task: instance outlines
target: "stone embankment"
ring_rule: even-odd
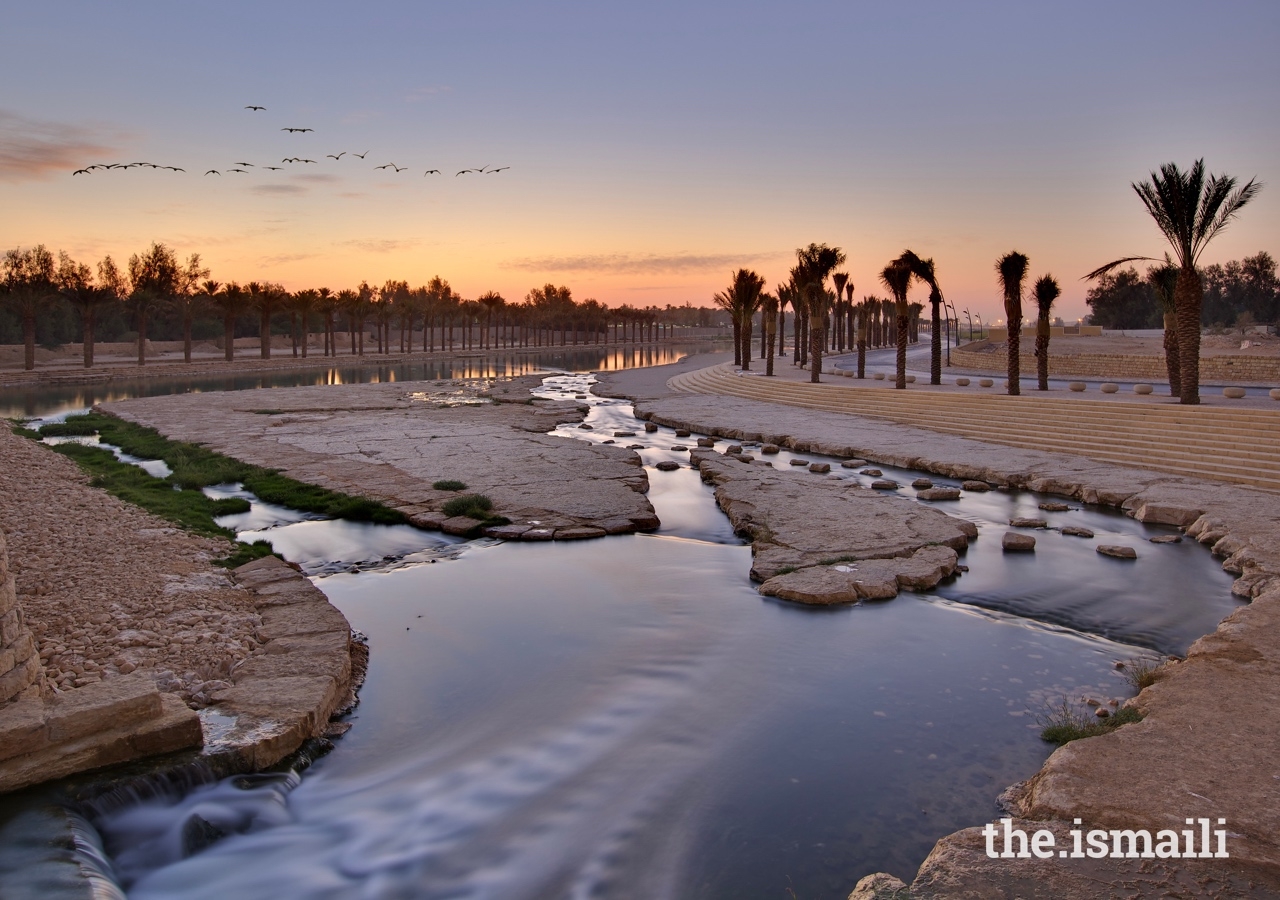
[[[276,558],[264,559],[229,574],[210,562],[232,551],[229,542],[190,535],[95,488],[69,458],[0,428],[0,529],[9,554],[0,554],[0,608],[15,600],[1,621],[19,623],[17,647],[26,646],[20,627],[27,627],[37,666],[34,679],[11,700],[0,702],[0,791],[151,755],[204,746],[221,771],[243,771],[268,765],[297,749],[305,739],[325,733],[334,710],[350,701],[353,650],[347,621],[305,577]],[[30,676],[27,662],[14,684]]]
[[[712,450],[694,450],[690,457],[705,482],[714,484],[717,503],[728,516],[738,534],[753,541],[752,579],[761,582],[760,593],[809,604],[827,604],[896,597],[900,589],[929,589],[955,570],[958,554],[978,532],[975,525],[928,506],[817,473],[774,470],[742,454],[720,454]]]
[[[460,481],[493,501],[493,513],[511,519],[510,526],[494,526],[489,533],[507,539],[534,540],[588,538],[655,528],[659,523],[645,495],[649,485],[638,456],[633,451],[546,434],[561,423],[582,421],[588,407],[569,401],[533,400],[528,392],[542,377],[529,376],[484,387],[482,382],[431,382],[308,387],[156,397],[102,404],[103,411],[154,428],[172,439],[195,442],[242,461],[279,470],[297,480],[380,501],[406,514],[414,524],[465,535],[481,523],[467,517],[448,518],[442,507],[458,493],[432,487],[436,481]]]
[[[1165,360],[1160,356],[1147,356],[1124,353],[1056,354],[1051,341],[1049,359],[1049,374],[1053,377],[1095,377],[1145,381],[1159,384],[1166,381],[1168,376]],[[1200,358],[1200,376],[1203,383],[1251,383],[1280,385],[1280,358],[1248,355],[1207,355]],[[951,365],[955,368],[1005,373],[1007,367],[1007,347],[983,341],[950,350]],[[1024,377],[1035,375],[1038,362],[1033,354],[1022,353],[1019,357],[1021,371]]]
[[[1163,860],[1121,859],[989,859],[979,827],[941,839],[910,887],[889,875],[868,876],[852,894],[859,898],[1005,897],[1084,898],[1113,895],[1273,896],[1280,892],[1280,787],[1271,761],[1280,758],[1280,732],[1274,714],[1280,706],[1280,525],[1274,495],[1238,486],[1112,465],[1063,454],[995,445],[878,420],[719,396],[671,396],[636,404],[638,417],[731,439],[771,442],[799,450],[868,460],[1118,507],[1142,521],[1180,526],[1224,559],[1222,567],[1236,576],[1232,591],[1251,600],[1189,649],[1186,660],[1166,667],[1155,684],[1130,701],[1145,718],[1106,735],[1073,742],[1054,752],[1038,774],[1009,792],[1004,801],[1023,829],[1049,828],[1064,834],[1078,817],[1088,829],[1183,829],[1186,818],[1226,819],[1230,859]]]

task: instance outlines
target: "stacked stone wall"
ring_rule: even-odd
[[[0,703],[4,703],[20,695],[38,681],[41,673],[41,667],[33,637],[24,620],[21,609],[18,605],[14,577],[9,571],[6,546],[2,532],[0,532]]]
[[[1055,355],[1050,343],[1049,370],[1051,376],[1087,376],[1156,382],[1167,381],[1167,371],[1163,357],[1108,354]],[[1200,360],[1200,379],[1205,382],[1253,382],[1280,386],[1280,358],[1252,356],[1202,356]],[[951,350],[952,366],[958,368],[1005,372],[1007,365],[1006,352],[1003,348],[984,352],[961,348]],[[1034,377],[1037,370],[1037,359],[1031,354],[1020,354],[1020,367],[1024,377]]]

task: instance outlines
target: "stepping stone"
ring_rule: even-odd
[[[1137,559],[1136,550],[1131,547],[1119,545],[1098,545],[1095,550],[1100,554],[1115,558],[1126,559]]]
[[[919,490],[916,495],[917,499],[929,501],[958,501],[961,497],[961,493],[960,489],[951,487],[932,487],[927,489]]]
[[[817,474],[825,474],[830,472],[830,463],[821,462],[823,463],[815,462],[809,465],[808,470],[809,472]]]
[[[631,444],[625,448],[629,450],[634,450],[645,449],[645,445],[635,444]]]
[[[844,468],[853,469],[861,466],[865,466],[867,461],[863,459],[849,459],[841,462],[841,466]]]
[[[670,449],[676,452],[688,452],[688,447],[681,445],[672,445]]]
[[[655,468],[660,471],[674,471],[679,469],[680,467],[679,463],[667,460],[666,461],[662,461],[656,464]]]
[[[711,438],[697,438],[697,446],[700,447],[707,448],[714,447],[715,443],[715,439]]]
[[[740,454],[743,449],[741,445],[735,445],[737,444],[728,446],[725,452],[728,455],[733,455]]]
[[[991,489],[989,484],[985,482],[976,480],[966,480],[962,482],[962,490],[970,492],[987,492]]]
[[[877,480],[870,485],[871,489],[878,490],[896,490],[900,487],[896,482],[889,480]]]
[[[754,458],[751,454],[743,453],[735,456],[734,458],[740,462],[747,463],[753,462]]]
[[[913,480],[913,481],[911,486],[916,489],[926,489],[934,487],[932,480],[924,477]]]
[[[687,437],[691,436],[691,432],[686,429],[675,429],[675,437]]]
[[[593,426],[584,423],[579,426],[579,430],[593,430]]]
[[[1084,538],[1092,538],[1096,535],[1091,529],[1075,526],[1065,526],[1060,530],[1063,535],[1083,537]]]
[[[1180,543],[1182,540],[1181,536],[1177,535],[1162,535],[1148,539],[1150,543],[1157,544],[1173,544]]]
[[[774,444],[765,444],[761,447],[760,452],[767,455],[777,454],[780,450],[779,446]]]
[[[613,439],[610,439],[602,441],[602,444],[611,445],[616,443]]]
[[[788,462],[792,466],[805,466],[809,465],[809,461],[801,459],[793,459]]]
[[[646,422],[644,426],[644,430],[648,433],[658,432],[658,426],[654,423],[650,422]]]
[[[1041,529],[1047,527],[1047,521],[1041,518],[1027,517],[1016,517],[1008,521],[1010,525],[1017,528],[1026,528]]]
[[[1006,552],[1030,552],[1034,551],[1036,542],[1035,537],[1016,532],[1006,532],[1002,539],[1002,549]]]
[[[632,431],[615,431],[613,434],[614,437],[632,437],[636,435],[636,432]]]
[[[860,474],[872,477],[879,477],[884,474],[881,470],[873,468],[866,468],[861,471]]]
[[[1068,511],[1072,508],[1068,504],[1054,501],[1047,501],[1039,504],[1039,509],[1050,512],[1059,512]]]

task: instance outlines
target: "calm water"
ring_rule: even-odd
[[[139,805],[98,822],[130,897],[620,898],[845,896],[860,875],[884,869],[908,879],[939,836],[993,818],[998,791],[1036,771],[1051,748],[1039,739],[1035,716],[1063,696],[1128,697],[1113,663],[1150,649],[1177,654],[1234,607],[1228,578],[1202,546],[1146,544],[1160,530],[1096,508],[1042,514],[1056,524],[1085,524],[1105,540],[1137,546],[1141,559],[1131,564],[1097,557],[1092,542],[1041,531],[1035,556],[1005,556],[998,547],[1009,516],[1037,513],[1035,494],[994,492],[942,506],[979,524],[980,536],[962,560],[971,570],[929,594],[840,609],[812,609],[760,597],[746,577],[750,558],[694,471],[657,472],[656,461],[686,458],[669,428],[645,435],[623,401],[593,400],[592,431],[563,430],[578,439],[640,444],[663,529],[658,533],[561,544],[466,542],[431,533],[311,520],[261,503],[234,524],[304,564],[328,596],[370,640],[370,670],[352,730],[304,776],[229,780],[181,798]],[[202,853],[182,860],[181,831],[194,813],[232,835]],[[582,394],[586,376],[564,376],[546,386],[552,395]],[[880,467],[907,485],[916,474]],[[841,468],[840,477],[872,480]]]

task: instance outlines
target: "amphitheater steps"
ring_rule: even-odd
[[[1145,405],[1135,403],[996,394],[974,395],[920,391],[897,392],[886,388],[824,383],[816,384],[737,375],[731,366],[724,365],[678,375],[669,382],[674,389],[697,393],[721,394],[809,408],[885,419],[980,440],[1017,447],[1069,453],[1106,462],[1244,484],[1280,492],[1280,413],[1249,408],[1238,410]]]

